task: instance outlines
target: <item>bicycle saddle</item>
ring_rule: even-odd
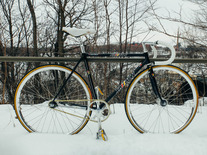
[[[68,27],[64,27],[61,29],[65,32],[66,32],[75,37],[79,37],[83,35],[92,34],[94,34],[96,31],[93,29],[84,29],[72,28]]]

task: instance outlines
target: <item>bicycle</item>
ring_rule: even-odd
[[[61,133],[77,134],[85,127],[88,121],[93,121],[98,123],[98,127],[97,138],[102,137],[103,140],[107,140],[106,134],[101,125],[102,121],[106,120],[110,114],[110,107],[108,103],[124,87],[128,85],[125,98],[125,110],[128,120],[135,129],[141,133],[149,132],[152,133],[179,133],[185,129],[192,121],[196,113],[198,105],[198,93],[195,85],[191,77],[186,72],[179,68],[170,64],[174,61],[175,55],[175,51],[173,47],[163,42],[158,41],[153,43],[143,43],[144,52],[140,54],[136,53],[114,54],[92,54],[86,53],[81,36],[95,33],[95,31],[90,29],[80,29],[63,27],[63,31],[70,35],[74,36],[80,40],[80,47],[82,54],[80,59],[72,69],[61,65],[46,65],[35,68],[26,74],[19,83],[15,93],[14,104],[16,115],[22,125],[28,132]],[[88,57],[118,57],[116,56],[135,57],[143,58],[142,62],[138,65],[130,75],[104,100],[99,100],[99,93],[102,93],[99,88],[95,88],[92,78],[88,62]],[[146,45],[150,45],[156,54],[156,45],[163,45],[170,49],[171,55],[169,59],[165,61],[159,61],[151,62],[146,49]],[[76,70],[80,63],[84,61],[85,69],[85,73],[88,78],[88,83]]]

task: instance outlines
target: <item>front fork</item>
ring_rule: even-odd
[[[158,99],[159,99],[161,107],[162,106],[166,106],[167,105],[167,101],[161,97],[160,91],[162,91],[158,89],[158,87],[157,82],[155,77],[156,77],[152,67],[150,64],[148,67],[149,71],[148,69],[149,75],[149,76],[152,87],[154,93],[157,98]]]

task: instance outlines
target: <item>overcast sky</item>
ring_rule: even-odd
[[[183,17],[188,18],[193,14],[193,10],[195,10],[199,7],[196,7],[196,5],[192,3],[187,0],[157,0],[156,6],[157,10],[156,10],[159,15],[167,15],[168,13],[168,11],[172,13],[173,16],[173,12],[179,12],[181,7],[182,7],[182,9]],[[144,38],[144,41],[149,41],[164,40],[168,42],[175,43],[176,43],[176,39],[175,38],[171,38],[165,35],[159,33],[151,32],[146,36],[146,34],[139,36],[140,37],[136,39],[138,40],[134,40],[135,42],[139,42],[143,40]],[[164,25],[166,29],[169,33],[176,34],[178,29],[180,25],[175,23],[174,24],[167,22],[163,22]],[[36,2],[40,2],[43,0],[36,0]],[[145,26],[147,25],[142,25]],[[151,22],[150,20],[149,22]],[[175,16],[175,13],[174,14]]]
[[[198,7],[194,4],[186,0],[158,0],[156,4],[156,7],[159,8],[157,11],[160,15],[167,15],[168,11],[169,11],[173,14],[171,15],[175,15],[176,14],[172,12],[179,12],[181,7],[182,7],[183,18],[187,18],[185,19],[192,17],[193,13]],[[156,33],[150,33],[146,39],[149,39],[149,41],[163,40],[163,39],[169,42],[174,43],[176,42],[176,39],[168,37],[168,36],[162,34]],[[169,22],[163,22],[164,25],[166,29],[169,33],[176,34],[178,29],[181,26],[177,23],[175,23],[173,24]]]

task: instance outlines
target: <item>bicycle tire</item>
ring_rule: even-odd
[[[185,129],[189,125],[193,119],[196,113],[198,105],[198,92],[196,87],[192,79],[186,72],[179,68],[171,65],[164,65],[160,66],[154,66],[152,67],[155,74],[155,78],[157,82],[158,88],[162,98],[167,101],[167,106],[161,106],[159,98],[157,99],[152,89],[151,83],[149,77],[148,69],[145,69],[134,78],[129,86],[126,94],[125,103],[125,111],[128,119],[132,126],[141,133],[179,133]]]
[[[75,134],[79,132],[84,128],[88,121],[91,113],[88,109],[88,106],[92,97],[90,90],[85,80],[76,72],[73,73],[69,81],[65,86],[63,90],[56,100],[58,106],[54,107],[51,107],[51,102],[64,81],[72,71],[71,69],[63,66],[57,65],[44,65],[46,66],[41,66],[32,70],[25,75],[19,83],[15,93],[14,104],[16,114],[18,119],[24,128],[29,132],[50,133],[54,133]]]

